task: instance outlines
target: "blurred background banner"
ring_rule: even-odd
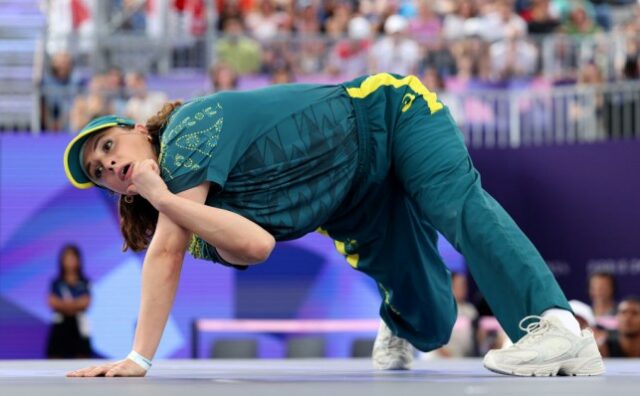
[[[640,141],[621,142],[605,142],[587,145],[567,145],[540,147],[522,147],[518,149],[477,149],[470,151],[474,162],[481,174],[484,187],[503,205],[541,252],[569,299],[589,301],[587,282],[589,273],[606,272],[614,275],[617,282],[619,297],[640,293],[640,245],[637,240],[640,233],[640,180],[636,171],[640,165]]]

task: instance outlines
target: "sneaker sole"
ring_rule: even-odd
[[[400,360],[395,360],[385,364],[381,364],[374,361],[373,365],[375,370],[386,371],[404,371],[411,370],[411,363],[404,362]]]
[[[569,359],[564,361],[556,362],[544,365],[531,365],[505,366],[499,367],[485,361],[484,366],[489,370],[501,374],[519,376],[594,376],[603,374],[606,371],[602,360],[599,356],[598,358],[592,358],[587,360],[583,358]]]

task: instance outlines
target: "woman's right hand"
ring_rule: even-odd
[[[141,367],[136,363],[129,359],[125,359],[120,361],[112,363],[109,363],[97,366],[92,366],[77,370],[67,373],[67,377],[102,377],[100,376],[109,377],[143,377],[146,375],[147,371]]]
[[[160,171],[157,163],[154,160],[148,159],[136,163],[133,168],[133,173],[131,177],[132,183],[127,189],[127,194],[139,194],[157,208],[157,199],[169,191],[165,183],[160,176]]]

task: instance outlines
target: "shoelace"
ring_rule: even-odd
[[[517,344],[523,344],[528,343],[534,340],[544,333],[549,327],[549,323],[541,317],[536,315],[531,315],[522,319],[519,323],[519,328],[527,333],[527,334],[518,341]],[[531,320],[535,322],[529,323],[525,328],[524,324]]]

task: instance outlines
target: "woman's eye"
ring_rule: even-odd
[[[102,167],[101,165],[95,168],[94,176],[97,180],[101,178],[102,172]]]
[[[108,152],[111,149],[113,144],[111,140],[107,140],[103,145],[103,150],[104,152]]]

